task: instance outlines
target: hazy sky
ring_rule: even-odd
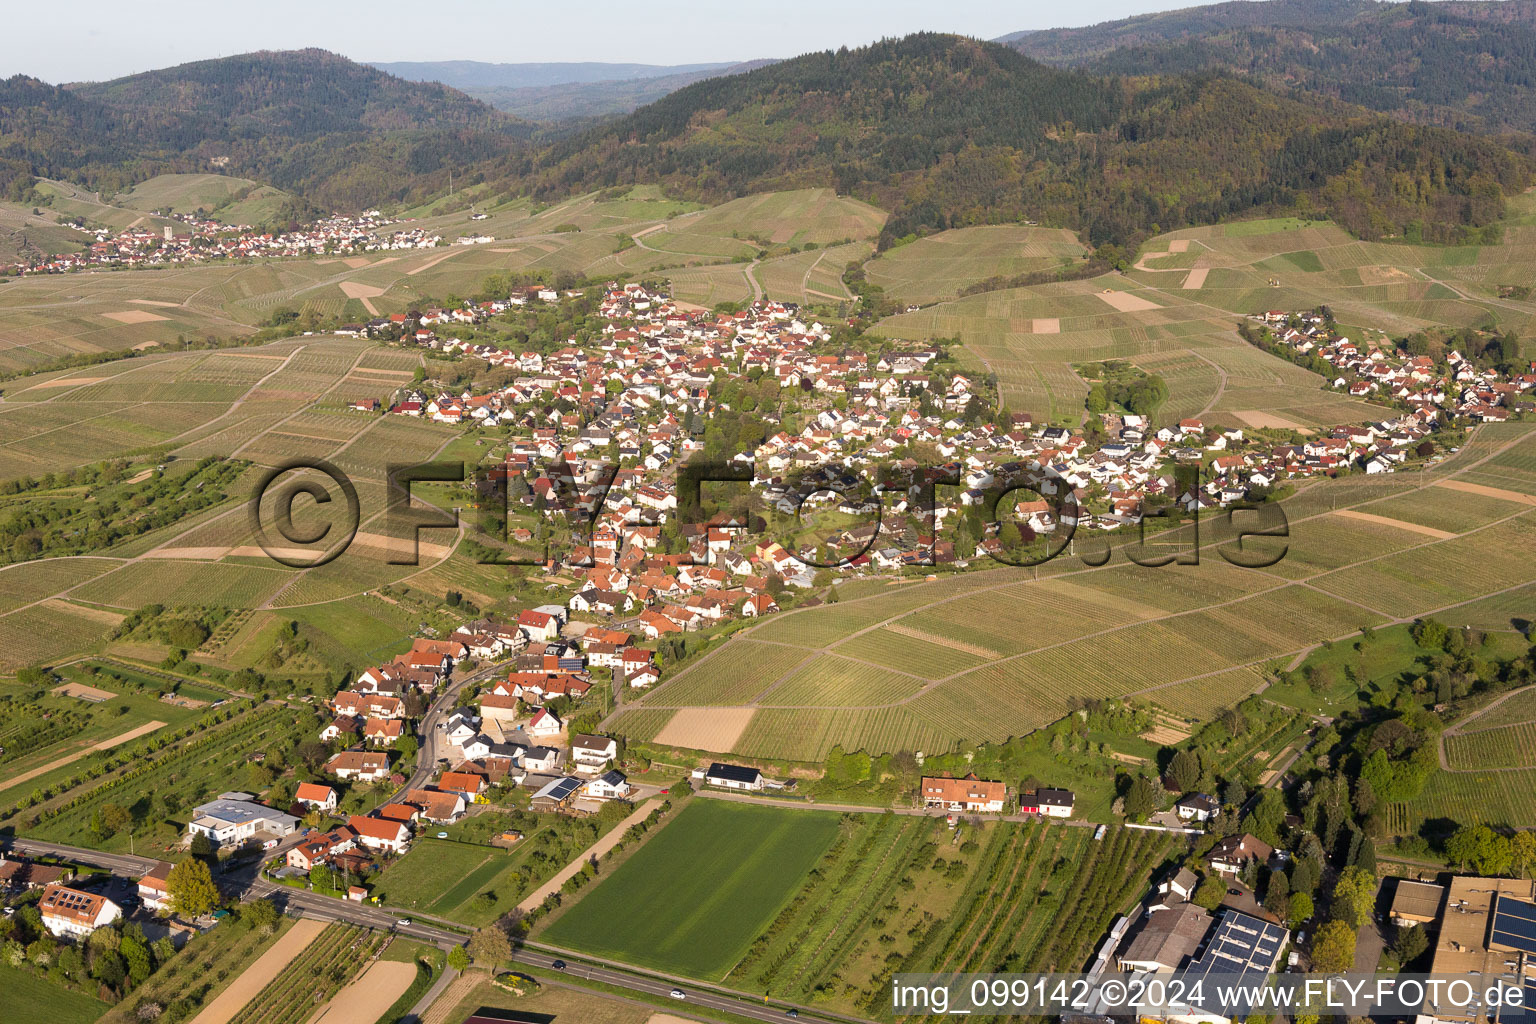
[[[1156,10],[1193,6],[1206,0],[1077,0],[1071,4],[1038,0],[963,0],[951,4],[927,0],[650,0],[528,3],[520,0],[443,0],[427,3],[392,0],[259,0],[253,3],[224,0],[76,0],[60,10],[47,3],[10,4],[4,19],[11,44],[0,50],[0,78],[21,72],[52,82],[105,79],[186,62],[264,49],[326,48],[360,61],[467,59],[494,62],[594,61],[675,64],[781,57],[923,30],[941,30],[991,38],[1022,29],[1089,24]]]

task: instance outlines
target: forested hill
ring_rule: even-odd
[[[179,115],[206,126],[208,131],[235,134],[260,131],[300,137],[361,130],[380,131],[506,127],[512,120],[490,107],[438,82],[411,82],[321,49],[266,51],[192,63],[103,82],[68,86],[77,95],[129,113],[153,109]]]
[[[1494,140],[1406,124],[1337,102],[1287,99],[1230,76],[1210,75],[1141,79],[1107,77],[1048,67],[1004,46],[949,35],[921,34],[857,49],[810,54],[747,73],[688,86],[621,120],[557,144],[539,156],[525,182],[550,195],[639,181],[657,181],[708,199],[772,188],[824,184],[892,209],[882,241],[957,225],[1028,218],[1080,230],[1094,243],[1131,243],[1146,234],[1262,209],[1322,210],[1363,237],[1403,236],[1448,241],[1472,236],[1497,221],[1505,192],[1526,186],[1530,162]]]
[[[1406,119],[1474,131],[1536,130],[1536,0],[1486,0],[1379,4],[1373,0],[1259,0],[1151,14],[1085,28],[1023,33],[1009,39],[1010,46],[1045,62],[1109,73],[1164,74],[1216,69],[1250,75],[1267,84],[1324,94]]]
[[[235,174],[270,181],[324,208],[352,208],[427,194],[444,187],[448,170],[506,155],[531,136],[532,126],[440,84],[407,82],[323,50],[258,53],[195,63],[106,82],[57,87],[21,75],[0,82],[0,195],[23,192],[32,175],[62,177],[112,191],[159,172],[223,169]]]

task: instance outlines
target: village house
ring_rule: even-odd
[[[44,926],[53,936],[75,940],[87,938],[97,929],[113,923],[122,917],[122,910],[116,903],[98,894],[53,884],[46,887],[37,906]]]
[[[295,794],[295,802],[327,812],[333,812],[337,805],[337,794],[334,788],[324,785],[305,782],[298,785]]]
[[[357,843],[372,850],[388,853],[401,853],[408,847],[410,840],[410,830],[405,824],[376,817],[353,815],[348,822],[349,828],[357,834]]]
[[[1251,834],[1244,834],[1224,837],[1207,854],[1207,862],[1214,871],[1225,875],[1238,876],[1251,864],[1262,866],[1274,855],[1274,848]]]
[[[389,762],[387,753],[368,751],[349,751],[337,753],[324,765],[323,770],[344,780],[353,780],[363,782],[379,782],[389,775]]]
[[[582,734],[572,737],[571,742],[572,759],[578,771],[594,772],[602,769],[617,757],[617,742],[611,738]]]
[[[1020,794],[1020,813],[1037,814],[1050,817],[1071,817],[1075,804],[1075,797],[1071,790],[1041,787],[1031,794]]]
[[[749,767],[715,762],[707,769],[694,773],[710,785],[731,789],[750,791],[754,792],[763,790],[765,783],[762,773],[757,769]]]
[[[1001,812],[1007,795],[1005,783],[979,780],[973,773],[961,779],[946,776],[936,777],[923,777],[921,781],[921,794],[925,806],[941,808],[957,812]]]

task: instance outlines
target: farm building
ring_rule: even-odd
[[[52,884],[70,880],[75,872],[67,866],[41,864],[22,859],[9,859],[0,851],[0,890],[6,891],[27,890],[45,887]]]

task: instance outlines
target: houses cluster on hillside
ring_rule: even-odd
[[[550,702],[581,703],[594,687],[591,668],[612,669],[633,686],[656,681],[651,652],[636,647],[630,633],[595,626],[565,638],[569,615],[563,604],[524,610],[513,624],[482,620],[466,623],[442,640],[416,638],[411,649],[390,662],[364,670],[350,688],[337,692],[330,702],[334,717],[318,735],[338,748],[321,769],[336,782],[300,784],[291,810],[333,819],[286,852],[286,867],[305,873],[320,863],[357,873],[378,857],[405,852],[419,826],[445,826],[460,820],[496,786],[527,787],[535,810],[593,813],[603,801],[629,798],[630,784],[617,768],[618,744],[606,736],[572,735]],[[440,754],[425,783],[411,787],[394,768],[394,749],[403,736],[412,736],[429,700],[450,682],[456,665],[469,660],[505,666],[505,676],[483,684],[462,706],[442,708],[434,732],[422,738],[420,751]],[[342,786],[352,784],[398,786],[391,800],[366,813],[342,814]],[[263,827],[280,838],[292,817],[270,812]],[[231,833],[229,837],[250,842],[252,835]]]
[[[94,230],[95,239],[80,252],[47,256],[9,268],[23,274],[60,273],[94,267],[140,267],[196,263],[217,259],[248,259],[353,254],[375,251],[433,248],[443,243],[441,237],[420,227],[401,227],[391,231],[383,230],[395,222],[373,211],[354,216],[337,215],[288,232],[262,232],[246,225],[227,225],[212,220],[181,217],[181,229],[168,225],[159,231],[145,227],[134,227],[115,232],[106,227]]]
[[[1528,372],[1507,377],[1490,367],[1480,367],[1456,350],[1447,353],[1443,366],[1427,355],[1411,355],[1391,344],[1356,342],[1338,332],[1321,314],[1269,311],[1255,318],[1271,331],[1271,336],[1297,353],[1319,358],[1339,371],[1330,384],[1356,397],[1393,401],[1419,415],[1410,417],[1420,423],[1432,423],[1441,412],[1475,422],[1496,422],[1508,419],[1518,399],[1536,390],[1536,363],[1531,364]]]
[[[1176,503],[1194,511],[1263,497],[1287,480],[1351,470],[1386,473],[1421,456],[1417,449],[1440,422],[1438,406],[1411,404],[1375,423],[1344,426],[1285,445],[1195,417],[1158,425],[1128,413],[1106,415],[1103,435],[1033,422],[1029,414],[991,415],[990,386],[956,370],[935,346],[908,343],[875,353],[831,346],[831,327],[801,318],[795,305],[760,300],[739,313],[707,312],[642,285],[612,283],[603,292],[597,309],[605,324],[600,339],[543,353],[436,340],[431,324],[476,320],[517,303],[559,301],[562,293],[539,286],[466,308],[404,315],[406,337],[517,371],[510,381],[484,393],[409,391],[390,411],[447,423],[502,427],[512,434],[509,453],[491,478],[509,488],[513,510],[596,522],[591,545],[570,553],[582,572],[566,604],[572,611],[633,618],[647,639],[775,609],[781,587],[810,587],[815,566],[810,550],[762,544],[729,515],[686,528],[686,553],[661,545],[660,526],[677,513],[674,472],[703,447],[705,423],[730,409],[719,396],[726,387],[795,389],[799,415],[792,425],[764,409],[762,440],[726,456],[749,471],[765,505],[785,514],[829,508],[862,518],[871,508],[844,496],[882,469],[906,471],[909,482],[958,481],[959,487],[922,501],[919,490],[886,494],[887,513],[814,542],[837,544],[844,573],[889,571],[1003,554],[1009,525],[990,524],[982,537],[939,538],[947,519],[1009,484],[1029,484],[1043,494],[1013,503],[1014,526],[1026,541],[1062,526],[1109,530],[1137,524],[1145,513]],[[1497,384],[1458,359],[1451,364],[1468,414],[1480,418],[1499,393],[1536,386],[1536,377]],[[1180,483],[1180,465],[1201,467],[1199,484]],[[532,531],[515,527],[513,540],[531,541]],[[1300,334],[1323,329],[1307,320]]]

